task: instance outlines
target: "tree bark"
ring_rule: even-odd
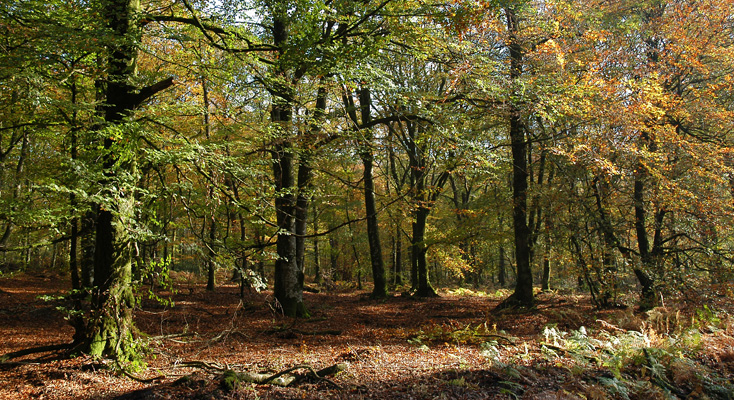
[[[133,327],[132,310],[135,304],[132,288],[132,241],[129,228],[136,225],[135,188],[137,181],[137,151],[120,145],[119,138],[107,134],[104,143],[103,165],[106,177],[101,181],[107,201],[104,207],[99,206],[97,210],[94,262],[94,281],[96,285],[92,301],[93,310],[80,349],[92,355],[124,360],[136,358],[133,340]],[[107,26],[112,35],[109,39],[108,77],[106,83],[104,117],[105,128],[121,129],[124,142],[137,142],[136,133],[129,131],[130,127],[124,125],[134,109],[152,95],[172,85],[172,79],[168,79],[152,86],[140,89],[130,83],[136,73],[137,45],[140,40],[140,28],[135,24],[136,15],[141,11],[138,0],[110,0],[104,5],[103,13]]]
[[[313,169],[311,165],[312,151],[310,148],[302,151],[299,160],[299,164],[297,182],[298,194],[296,200],[296,241],[297,263],[301,272],[305,274],[305,255],[307,228],[307,223],[309,204],[312,196],[311,191],[311,183],[313,176]],[[313,110],[313,116],[308,131],[306,143],[312,144],[322,129],[322,125],[326,110],[327,93],[325,83],[325,78],[321,77],[317,91],[316,103]]]
[[[415,214],[415,220],[413,224],[412,252],[417,270],[418,286],[416,290],[415,295],[419,297],[436,297],[438,296],[434,289],[430,284],[428,267],[426,258],[427,248],[425,241],[425,233],[427,220],[430,210],[424,207],[419,206]]]
[[[274,178],[276,193],[275,206],[277,227],[276,246],[277,258],[275,263],[274,286],[274,296],[284,315],[298,317],[309,316],[303,301],[303,282],[304,276],[298,264],[298,255],[296,235],[296,171],[294,171],[294,156],[292,124],[293,90],[291,86],[296,79],[290,76],[287,66],[277,62],[272,72],[273,78],[272,87],[268,88],[273,97],[270,116],[273,125],[277,132],[272,152]],[[273,42],[281,55],[285,52],[289,38],[289,17],[286,10],[276,3],[271,10],[273,18],[272,24]]]
[[[403,274],[402,269],[403,260],[402,251],[402,239],[400,233],[400,226],[396,221],[395,226],[395,231],[393,239],[393,253],[394,251],[393,259],[393,281],[396,286],[404,285],[402,274]]]
[[[371,128],[366,128],[360,156],[363,162],[363,179],[365,202],[365,209],[367,221],[367,230],[370,255],[374,286],[371,298],[386,298],[388,294],[387,291],[387,282],[382,251],[377,214],[375,195],[375,186],[372,172],[373,168],[372,137]],[[371,112],[371,102],[370,91],[366,88],[362,88],[359,94],[362,124],[368,124],[372,121]]]
[[[501,287],[505,287],[506,283],[505,257],[505,250],[503,246],[500,246],[498,260],[499,258],[498,267],[498,283]]]
[[[512,181],[513,191],[513,220],[517,278],[514,293],[500,305],[500,308],[507,306],[517,306],[528,307],[534,304],[532,269],[530,263],[531,243],[530,231],[527,220],[527,199],[528,179],[527,144],[524,125],[521,116],[521,110],[510,100],[509,125],[509,133],[511,141],[513,177]],[[510,8],[505,8],[507,26],[510,37],[508,45],[511,65],[510,70],[510,80],[517,86],[522,70],[523,54],[521,45],[517,36],[518,30],[518,20],[514,10]]]

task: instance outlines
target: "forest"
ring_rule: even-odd
[[[734,1],[710,0],[0,0],[0,337],[0,398],[97,399],[271,398],[734,399]]]

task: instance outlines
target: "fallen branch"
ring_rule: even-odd
[[[231,329],[229,329],[221,332],[207,342],[212,343],[216,343],[222,341],[226,339],[230,336],[238,335],[245,339],[245,340],[250,339],[247,335],[237,330]]]
[[[311,365],[297,365],[272,375],[250,373],[238,374],[241,380],[252,383],[265,384],[272,384],[284,387],[299,383],[310,378],[319,381],[326,381],[339,389],[340,386],[325,377],[333,375],[346,369],[346,364],[340,363],[315,371]],[[309,371],[305,374],[291,374],[292,372],[303,369]]]
[[[603,328],[617,332],[627,333],[627,330],[619,327],[601,319],[597,319],[596,322],[599,322],[602,326]]]
[[[274,374],[258,373],[246,371],[240,372],[230,369],[225,369],[221,375],[221,386],[226,390],[231,391],[236,389],[239,385],[242,382],[266,385],[274,385],[284,387],[292,386],[307,380],[324,381],[337,388],[342,388],[338,385],[326,377],[333,375],[346,369],[347,364],[339,363],[322,369],[318,371],[314,370],[312,366],[308,365],[297,365]],[[212,365],[202,362],[190,362],[184,364],[188,366],[199,366],[206,370],[211,370]],[[292,373],[299,370],[308,370],[305,374]]]
[[[314,293],[321,293],[321,289],[317,287],[313,287],[306,285],[304,285],[303,289],[305,292]]]
[[[507,342],[511,345],[514,346],[515,344],[515,342],[508,338],[504,336],[495,334],[488,334],[484,335],[475,335],[478,337],[488,338],[499,339],[503,340]]]
[[[342,334],[342,330],[334,330],[306,331],[298,329],[292,329],[291,332],[303,335],[312,336],[326,335],[330,335],[337,336]]]
[[[178,363],[174,366],[178,368],[185,367],[198,368],[206,371],[210,373],[219,373],[223,372],[228,369],[218,364],[205,362],[206,361],[185,361],[187,362]]]
[[[551,350],[561,352],[568,355],[582,357],[597,364],[601,364],[601,360],[597,357],[583,354],[570,350],[566,349],[562,347],[546,343],[541,343],[541,347],[544,347]]]
[[[192,332],[187,332],[183,333],[180,333],[164,335],[149,337],[148,338],[149,342],[150,341],[173,340],[174,339],[193,336],[198,336],[198,333]],[[178,341],[176,342],[180,342],[182,341]]]

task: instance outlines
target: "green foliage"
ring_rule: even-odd
[[[448,343],[458,345],[481,345],[488,342],[488,338],[495,337],[500,335],[504,332],[498,332],[495,327],[489,328],[486,323],[474,325],[470,324],[462,327],[455,321],[451,321],[439,324],[434,323],[428,326],[423,327],[409,338],[407,342],[418,345],[421,345],[433,342],[444,343]]]
[[[147,263],[138,262],[138,267],[136,269],[140,275],[137,284],[142,287],[147,279],[150,283],[147,288],[147,294],[148,298],[157,301],[159,304],[172,307],[174,303],[170,297],[164,298],[155,293],[155,287],[157,286],[174,294],[176,293],[173,280],[170,273],[171,258],[170,256],[166,259],[162,259],[152,260]]]
[[[37,296],[40,300],[54,304],[55,304],[55,309],[68,321],[77,318],[83,318],[87,315],[87,311],[75,307],[74,300],[89,298],[89,290],[71,290],[66,293],[57,295],[45,295]]]
[[[721,329],[722,320],[720,312],[713,309],[707,305],[703,305],[703,308],[697,309],[695,317],[693,319],[692,328],[699,329],[706,329],[710,331],[715,331]]]
[[[170,290],[170,267],[197,271],[206,257],[229,269],[251,260],[276,260],[272,241],[279,228],[274,203],[304,192],[319,210],[307,218],[313,232],[347,225],[330,233],[329,253],[345,281],[363,273],[367,251],[359,216],[362,212],[358,156],[370,149],[375,159],[378,215],[385,239],[406,240],[411,216],[419,209],[430,210],[427,229],[413,243],[425,250],[435,275],[456,286],[474,278],[478,289],[454,289],[451,295],[505,297],[508,292],[483,287],[496,272],[499,253],[508,270],[513,262],[508,135],[509,119],[517,116],[527,139],[530,181],[528,211],[536,257],[549,256],[560,287],[572,287],[580,275],[599,306],[611,306],[635,287],[633,267],[641,266],[664,296],[730,294],[734,240],[731,181],[732,61],[731,31],[723,21],[734,13],[729,2],[701,0],[692,13],[689,2],[653,1],[638,7],[570,1],[457,1],[444,4],[419,1],[245,1],[197,2],[191,10],[176,2],[162,15],[147,15],[131,30],[142,37],[116,37],[103,19],[102,2],[25,0],[0,3],[0,247],[10,263],[35,264],[34,251],[64,242],[75,224],[97,206],[121,218],[118,227],[132,243],[160,255],[162,248],[176,255],[138,266],[138,281],[148,279]],[[547,357],[575,354],[581,364],[594,357],[614,371],[616,389],[629,365],[638,365],[662,381],[670,356],[641,351],[666,333],[669,346],[696,351],[702,346],[701,333],[722,329],[726,314],[705,304],[685,327],[678,316],[657,308],[648,313],[645,329],[623,335],[592,334],[582,329],[568,333],[547,326],[545,334]],[[134,45],[125,82],[136,95],[152,84],[171,76],[176,84],[135,109],[104,122],[112,99],[104,98],[113,71],[110,59],[121,43]],[[457,326],[448,323],[424,327],[411,341],[480,344],[495,331],[483,326]],[[282,146],[294,163],[316,166],[311,184],[282,186],[273,172],[274,146]],[[373,118],[381,123],[358,130],[340,99],[362,88],[371,89]],[[292,107],[292,120],[268,124],[273,105]],[[265,278],[242,266],[242,280],[258,291],[266,287]],[[521,77],[511,77],[509,57],[514,43],[521,47]],[[325,90],[328,107],[322,119],[314,117],[314,104],[318,88]],[[205,35],[190,21],[193,13],[214,30]],[[272,37],[275,21],[287,25],[283,42]],[[506,26],[510,8],[519,16],[516,31]],[[162,9],[156,4],[141,2],[144,13]],[[146,295],[166,304],[170,301],[157,296],[152,285]],[[632,397],[632,386],[614,392]],[[70,318],[80,316],[68,308],[62,311]]]
[[[603,377],[598,380],[611,394],[626,399],[633,397],[633,393],[652,388],[677,395],[699,389],[713,398],[722,398],[719,393],[734,390],[734,386],[723,377],[719,375],[700,362],[699,354],[703,349],[696,343],[700,343],[700,332],[696,329],[681,330],[680,334],[670,336],[660,335],[653,330],[643,331],[629,331],[617,334],[601,331],[593,336],[584,328],[569,333],[560,331],[549,325],[544,331],[544,336],[547,343],[544,353],[547,358],[570,357],[576,365],[586,368],[592,362],[595,367],[602,367],[612,373],[612,378]]]

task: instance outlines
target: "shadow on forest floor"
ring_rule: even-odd
[[[304,294],[313,316],[308,321],[280,317],[270,306],[270,293],[250,293],[240,300],[236,286],[222,286],[212,293],[197,285],[184,284],[177,294],[158,291],[157,296],[173,301],[173,307],[147,298],[136,313],[136,323],[149,347],[146,370],[137,372],[141,378],[165,377],[150,383],[136,382],[102,361],[82,357],[53,361],[25,357],[0,366],[0,398],[97,399],[216,399],[294,398],[455,399],[519,398],[536,399],[699,398],[732,399],[734,362],[734,325],[723,305],[658,308],[644,314],[631,309],[595,310],[586,296],[542,293],[535,311],[490,313],[501,298],[465,291],[444,292],[440,298],[418,299],[396,296],[381,302],[369,300],[366,292]],[[67,342],[73,332],[51,303],[39,299],[38,295],[62,293],[66,278],[34,274],[18,274],[0,280],[0,354],[36,346]],[[234,391],[222,386],[220,376],[223,369],[273,374],[300,364],[320,368],[339,363],[346,363],[346,370],[326,381],[305,382],[293,387],[240,383]]]

